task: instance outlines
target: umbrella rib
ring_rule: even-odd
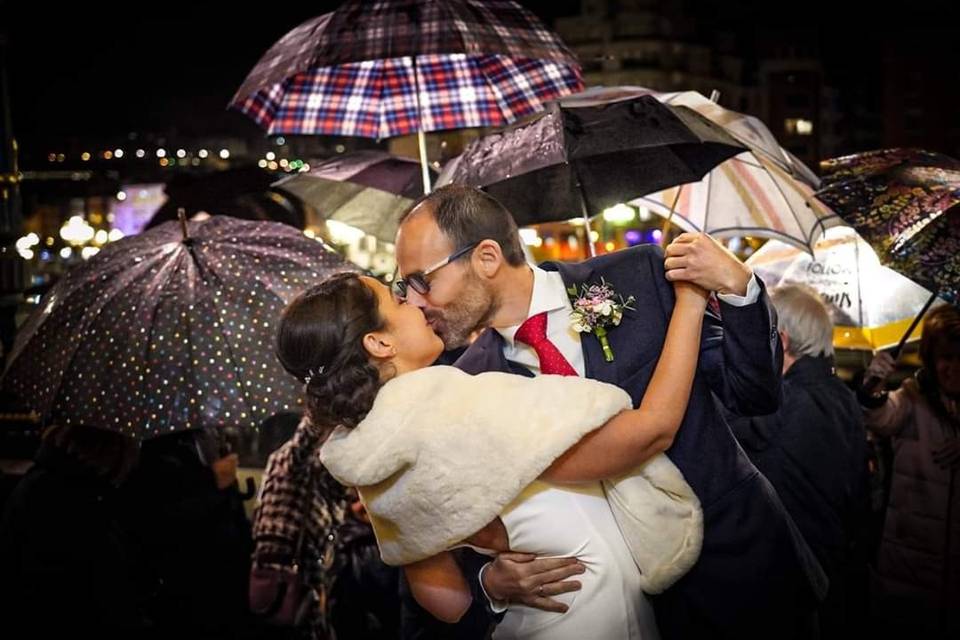
[[[227,335],[224,332],[224,324],[220,309],[217,305],[216,298],[213,298],[212,305],[216,311],[220,333],[228,350],[230,359],[233,362],[235,371],[240,385],[242,399],[253,419],[254,415],[253,406],[248,395],[246,381],[242,375],[242,371],[234,354],[234,350]],[[206,265],[209,271],[218,281],[223,282],[223,280],[210,265]],[[196,258],[198,265],[200,260]]]
[[[143,362],[145,366],[149,367],[150,347],[157,324],[156,319],[160,308],[160,304],[155,304],[152,311],[145,343],[145,350],[143,358]],[[170,265],[170,270],[165,280],[156,290],[162,291],[171,281],[178,270],[176,263]],[[141,391],[145,396],[148,391],[145,386],[149,377],[144,375],[140,385]],[[199,262],[196,257],[192,247],[185,247],[189,255],[188,260],[192,257],[199,267]],[[143,433],[144,429],[144,425],[137,425],[138,430]]]
[[[775,176],[770,170],[769,168],[764,166],[764,169],[770,177],[774,185],[784,202],[785,202],[799,229],[804,229],[800,219],[780,185]],[[806,239],[809,245],[812,235],[808,235]],[[785,176],[789,179],[793,179],[789,176]]]
[[[53,391],[49,396],[50,400],[50,405],[48,408],[48,414],[52,414],[52,410],[63,383],[66,374],[72,365],[82,344],[79,339],[75,348],[61,371],[60,377]],[[78,336],[84,332],[103,311],[107,306],[115,298],[125,291],[125,288],[119,288],[109,296],[95,313],[77,331]]]

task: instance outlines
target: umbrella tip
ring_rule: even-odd
[[[186,215],[185,208],[179,207],[177,211],[180,223],[183,236],[183,240],[185,243],[190,241],[190,237],[188,232],[187,221]]]

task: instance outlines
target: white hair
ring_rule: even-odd
[[[778,329],[788,335],[789,339],[788,353],[796,358],[807,356],[832,356],[834,352],[833,343],[833,324],[828,308],[819,294],[809,287],[801,284],[789,284],[776,287],[769,295],[778,315]]]

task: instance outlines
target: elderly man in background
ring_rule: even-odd
[[[868,511],[867,443],[861,411],[855,395],[834,373],[833,326],[829,312],[818,294],[800,285],[785,285],[771,292],[771,300],[778,314],[778,328],[784,348],[783,377],[783,400],[777,413],[758,417],[737,417],[730,419],[735,435],[755,465],[768,478],[830,579],[830,589],[820,611],[821,638],[845,637],[861,622],[866,608],[864,597],[866,586],[865,550],[860,542]]]

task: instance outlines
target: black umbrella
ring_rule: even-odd
[[[502,202],[513,214],[518,224],[523,225],[568,219],[588,212],[598,212],[604,208],[679,184],[698,181],[716,165],[744,151],[745,147],[720,127],[689,108],[662,104],[651,95],[597,106],[569,107],[554,102],[548,111],[534,120],[476,140],[443,171],[438,184],[459,183],[481,187]]]
[[[298,293],[333,272],[359,270],[322,244],[283,224],[216,217],[200,222],[172,222],[110,244],[84,264],[68,272],[44,298],[19,332],[2,384],[49,422],[97,425],[142,438],[197,427],[220,426],[254,427],[277,412],[296,410],[302,387],[282,369],[274,355],[275,327],[282,308]]]

